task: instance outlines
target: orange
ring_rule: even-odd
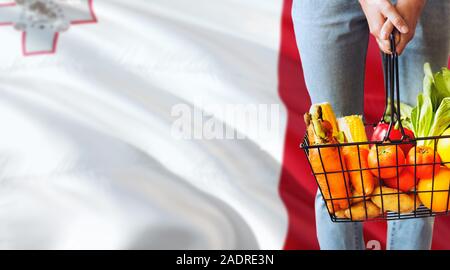
[[[431,201],[433,200],[432,211],[436,212],[440,212],[450,210],[450,202],[448,205],[449,197],[449,191],[448,193],[450,182],[450,169],[445,167],[441,167],[439,171],[435,176],[434,181],[434,189],[432,189],[432,181],[433,182],[431,178],[427,179],[421,179],[418,184],[417,190],[419,191],[418,196],[421,201],[427,208],[431,209]],[[432,199],[432,190],[434,190],[434,194]]]
[[[444,165],[449,168],[450,168],[450,138],[443,138],[445,139],[440,139],[437,146],[437,150],[442,160],[445,164]],[[442,135],[445,136],[450,136],[450,129],[449,127]]]

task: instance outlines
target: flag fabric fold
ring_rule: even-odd
[[[0,248],[76,249],[279,249],[283,247],[288,223],[287,214],[278,192],[284,141],[286,113],[278,94],[277,71],[281,8],[281,1],[236,1],[178,0],[130,1],[108,0],[80,1],[62,1],[75,5],[59,9],[59,1],[30,0],[13,6],[21,12],[31,12],[34,17],[15,18],[8,9],[13,7],[9,0],[0,2],[0,122],[2,126],[0,145]],[[246,137],[241,139],[174,138],[172,131],[176,117],[172,109],[179,104],[206,114],[214,121]],[[212,103],[222,109],[230,104],[279,105],[278,128],[263,138],[238,121],[233,122],[209,108]],[[58,28],[59,18],[72,18],[75,13],[80,20],[71,20],[66,29]]]

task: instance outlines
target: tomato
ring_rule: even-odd
[[[426,146],[419,146],[412,148],[409,152],[407,156],[407,163],[412,165],[417,164],[416,169],[416,176],[421,179],[424,178],[432,178],[433,174],[433,163],[435,172],[434,170],[435,176],[439,172],[441,161],[439,154],[434,152],[432,147]],[[408,166],[408,170],[414,173],[414,166]],[[414,152],[416,149],[416,157]]]
[[[397,151],[396,145],[379,145],[378,148],[378,159],[377,156],[377,147],[373,146],[370,150],[368,158],[369,168],[375,168],[370,171],[376,176],[380,178],[386,179],[394,177],[404,169],[403,165],[405,164],[405,156],[403,152],[399,146]],[[379,159],[379,165],[377,164]],[[398,165],[397,162],[397,157],[398,159]],[[387,167],[389,168],[382,168]]]
[[[402,172],[400,173],[398,181],[396,175],[395,177],[383,180],[386,186],[397,189],[397,188],[402,191],[407,192],[411,190],[417,183],[419,179],[414,179],[414,174],[408,170],[402,170]]]
[[[450,169],[445,167],[441,167],[439,171],[434,178],[434,185],[433,183],[433,179],[430,178],[426,179],[421,179],[418,184],[418,195],[422,203],[427,207],[433,211],[438,212],[450,210],[450,204],[446,204],[449,200],[449,191],[448,193],[450,182]],[[433,204],[431,209],[431,199]]]
[[[382,123],[380,122],[375,128],[372,136],[371,141],[383,141],[389,128],[390,123]],[[389,139],[392,141],[397,140],[401,140],[402,136],[402,132],[398,129],[392,128],[389,135]],[[398,146],[402,149],[404,153],[408,153],[410,149],[415,145],[411,144],[401,144]],[[414,139],[414,133],[410,130],[406,128],[403,128],[405,133],[410,139]]]

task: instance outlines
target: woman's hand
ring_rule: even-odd
[[[359,0],[361,6],[366,16],[369,26],[370,32],[376,39],[381,50],[386,53],[391,53],[390,47],[389,36],[392,31],[394,27],[402,34],[405,35],[409,32],[409,28],[406,22],[395,6],[391,2],[387,0]],[[420,0],[405,0],[404,2],[415,2]],[[396,42],[400,41],[396,36]],[[407,6],[409,6],[405,3],[401,4]],[[385,25],[388,21],[390,23]]]
[[[411,41],[414,36],[416,27],[423,9],[424,5],[426,4],[426,0],[398,0],[396,7],[399,13],[404,19],[408,25],[409,29],[408,33],[401,33],[398,39],[397,45],[396,49],[398,54],[401,54],[404,50],[407,44]],[[383,33],[382,39],[388,39],[390,33],[394,30],[394,24],[389,20],[387,20],[381,29],[381,33]]]

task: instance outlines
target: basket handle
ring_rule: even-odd
[[[394,32],[390,34],[390,38],[391,54],[387,54],[383,53],[384,61],[385,87],[386,96],[385,103],[385,109],[383,115],[383,117],[380,122],[384,123],[388,108],[390,106],[390,114],[391,120],[388,129],[384,138],[382,142],[390,141],[389,137],[392,130],[395,126],[398,123],[402,136],[399,141],[403,141],[407,139],[412,139],[407,135],[406,135],[400,119],[401,119],[400,110],[400,97],[398,55],[396,51],[395,33]],[[390,105],[388,101],[388,100],[390,99]]]

